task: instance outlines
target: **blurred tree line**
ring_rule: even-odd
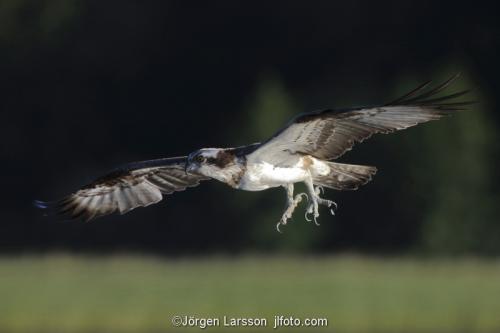
[[[59,250],[90,251],[138,250],[170,254],[235,253],[246,251],[294,251],[301,252],[362,251],[370,253],[478,254],[495,255],[500,253],[500,212],[498,127],[499,71],[500,30],[493,5],[475,3],[473,7],[459,2],[401,1],[396,3],[279,1],[265,3],[221,1],[212,2],[152,1],[5,0],[0,2],[0,73],[2,121],[0,125],[2,152],[2,209],[0,217],[0,240],[2,252]],[[473,97],[479,101],[469,112],[387,136],[376,136],[342,157],[341,161],[378,166],[379,172],[372,182],[356,192],[326,192],[340,205],[335,218],[323,211],[320,228],[304,221],[301,208],[281,235],[273,229],[284,208],[284,190],[276,189],[256,193],[235,191],[213,181],[167,198],[162,203],[121,216],[112,216],[89,223],[53,221],[31,207],[32,199],[57,199],[117,165],[129,161],[183,155],[201,147],[234,146],[264,140],[297,113],[324,108],[376,104],[391,100],[430,78],[440,82],[458,71],[464,73],[453,89],[474,88]]]

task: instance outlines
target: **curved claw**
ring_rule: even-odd
[[[280,233],[282,233],[282,231],[280,229],[280,225],[283,224],[282,221],[279,221],[276,226],[276,230]]]
[[[305,215],[305,220],[309,222],[313,221],[312,220],[308,218],[308,214],[312,214],[313,213],[308,211],[310,210],[306,210]]]
[[[318,216],[314,215],[314,222],[316,226],[319,226],[320,224],[321,223],[317,222],[317,220],[316,220]]]
[[[302,192],[302,193],[297,194],[297,197],[301,198],[302,196],[306,196],[304,197],[308,200],[306,201],[309,201],[309,197],[306,193]]]
[[[333,201],[329,201],[328,204],[328,208],[330,208],[329,210],[331,214],[331,215],[335,215],[335,209],[336,211],[338,207],[337,204]]]

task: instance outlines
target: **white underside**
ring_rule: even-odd
[[[328,165],[320,160],[319,160],[309,156],[305,158],[301,158],[297,164],[291,167],[276,167],[264,161],[260,161],[247,165],[247,169],[239,184],[238,188],[243,190],[252,191],[259,191],[271,188],[304,181],[310,177],[313,177],[317,175],[326,175],[331,171]]]

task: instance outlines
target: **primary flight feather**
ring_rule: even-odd
[[[380,106],[335,110],[328,109],[299,115],[266,141],[236,148],[203,148],[186,156],[138,162],[127,164],[94,181],[59,201],[49,203],[40,201],[34,203],[42,209],[54,209],[73,218],[82,217],[87,220],[116,212],[123,214],[137,207],[143,207],[159,202],[165,195],[198,185],[203,180],[216,179],[234,188],[249,191],[258,191],[280,186],[286,189],[287,207],[276,227],[285,225],[295,209],[304,197],[308,199],[305,218],[311,215],[316,223],[319,216],[319,204],[329,207],[332,213],[336,203],[319,197],[323,187],[339,190],[353,190],[368,182],[377,171],[375,167],[331,162],[352,148],[356,142],[361,142],[377,133],[389,133],[443,117],[463,109],[472,102],[456,102],[457,98],[469,92],[464,91],[437,97],[458,75],[429,90],[430,81],[392,102]],[[294,183],[304,182],[308,193],[293,194]]]

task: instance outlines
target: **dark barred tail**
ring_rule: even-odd
[[[365,184],[371,180],[373,175],[377,172],[377,168],[372,166],[354,165],[324,161],[322,162],[327,163],[331,170],[329,174],[325,176],[317,176],[313,178],[314,184],[338,190],[356,190],[360,186]]]

